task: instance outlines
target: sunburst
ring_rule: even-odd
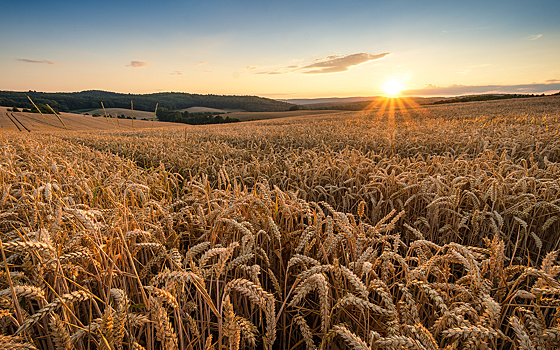
[[[403,89],[403,85],[401,81],[393,79],[394,80],[389,80],[385,82],[383,89],[387,97],[394,97],[398,96]]]

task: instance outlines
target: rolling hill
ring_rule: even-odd
[[[60,117],[64,125],[63,125],[54,114],[45,114],[17,112],[8,112],[6,107],[0,107],[0,131],[20,131],[25,133],[29,132],[56,131],[91,131],[95,130],[99,131],[112,130],[136,130],[150,128],[165,128],[184,127],[184,124],[154,121],[156,122],[144,120],[118,119],[113,118],[97,117],[72,113],[61,113]]]
[[[194,107],[204,107],[222,109],[233,109],[251,112],[271,112],[288,110],[293,104],[255,96],[211,95],[206,95],[172,92],[167,92],[148,94],[126,94],[95,90],[78,92],[64,92],[50,93],[31,91],[26,92],[6,91],[0,91],[0,105],[5,106],[23,108],[32,108],[28,95],[37,104],[48,104],[62,112],[67,112],[88,109],[96,109],[101,107],[101,101],[106,108],[121,108],[130,109],[132,100],[135,110],[153,111],[156,105],[172,110],[179,110]]]
[[[105,111],[101,108],[96,109],[86,112],[90,115],[97,114],[104,117],[106,111],[106,115],[114,116],[119,115],[119,116],[123,115],[126,117],[132,117],[133,113],[135,119],[144,120],[149,120],[151,121],[154,116],[154,112],[147,111],[135,110],[132,112],[130,108],[126,109],[127,108],[105,108]],[[157,117],[154,119],[157,120]]]

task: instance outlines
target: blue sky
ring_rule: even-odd
[[[386,80],[397,80],[407,90],[419,95],[470,93],[490,91],[519,92],[548,92],[560,90],[560,3],[556,1],[475,1],[463,2],[441,1],[252,1],[152,1],[13,1],[4,3],[0,31],[0,90],[77,91],[91,89],[137,93],[164,91],[180,91],[198,93],[257,95],[277,98],[367,96],[381,94]]]

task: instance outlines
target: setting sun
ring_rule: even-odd
[[[399,95],[400,93],[403,89],[402,83],[400,81],[396,80],[388,80],[390,81],[386,81],[384,85],[383,90],[388,97],[393,97]]]

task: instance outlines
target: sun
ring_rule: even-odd
[[[385,82],[383,89],[387,97],[394,97],[398,96],[403,89],[403,86],[401,82],[397,80],[389,80]]]

